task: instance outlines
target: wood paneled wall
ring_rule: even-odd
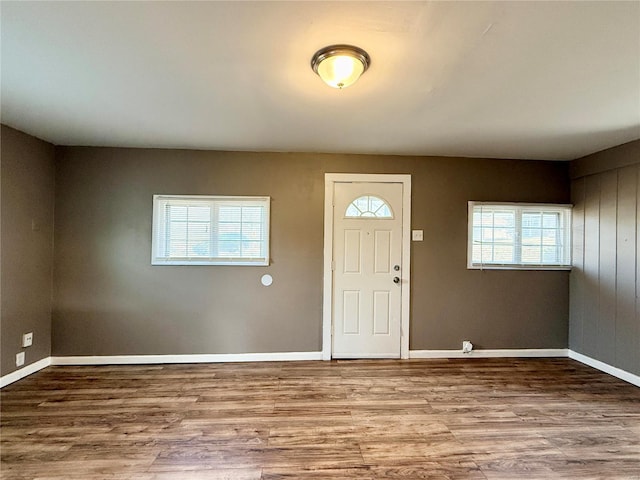
[[[573,269],[570,280],[570,321],[569,344],[573,350],[634,374],[640,374],[640,302],[636,301],[640,293],[640,266],[637,255],[640,245],[640,224],[638,216],[640,209],[640,156],[635,156],[635,164],[578,177],[572,180],[573,224]],[[606,164],[606,152],[601,152],[598,159]],[[594,158],[584,157],[592,162]]]

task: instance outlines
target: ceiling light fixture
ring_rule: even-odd
[[[317,73],[324,82],[331,87],[341,89],[349,86],[356,82],[361,75],[368,69],[371,63],[369,55],[362,49],[354,46],[346,45],[332,45],[321,49],[314,54],[311,60],[311,66],[314,72]]]

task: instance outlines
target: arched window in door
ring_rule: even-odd
[[[382,199],[378,197],[370,195],[364,195],[351,202],[347,208],[345,214],[345,218],[358,218],[367,217],[372,218],[390,219],[394,218],[390,206]]]

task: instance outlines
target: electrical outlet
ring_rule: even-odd
[[[18,352],[20,353],[16,354],[16,366],[19,366],[17,367],[24,365],[25,361],[25,352]]]
[[[22,339],[22,347],[27,347],[32,346],[33,342],[33,332],[31,332],[23,334]]]

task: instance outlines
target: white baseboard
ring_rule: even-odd
[[[0,380],[0,389],[23,378],[51,365],[51,357],[47,357],[42,359],[13,372],[1,377]]]
[[[409,350],[409,358],[490,358],[529,357],[568,357],[568,349],[480,349],[478,350],[473,350],[469,353],[463,353],[462,350]]]
[[[233,362],[254,362],[279,361],[322,360],[322,352],[276,352],[272,353],[253,353],[231,354],[188,354],[166,355],[127,355],[105,356],[61,356],[51,357],[51,365],[104,365],[127,364],[161,364],[184,363],[210,363]]]
[[[47,357],[4,376],[0,378],[0,388],[4,387],[51,365],[87,365],[144,364],[197,363],[245,362],[284,361],[322,360],[322,352],[278,352],[275,353],[215,354],[155,355],[88,356]],[[569,349],[503,349],[499,350],[473,350],[470,354],[465,354],[460,350],[409,350],[409,358],[468,358],[551,357],[568,357],[604,372],[634,385],[640,387],[640,376],[636,375]]]
[[[640,387],[640,376],[631,373],[574,351],[569,349],[513,349],[485,350],[479,349],[468,353],[464,353],[460,350],[409,350],[409,358],[420,358],[424,359],[433,358],[490,358],[527,357],[531,358],[536,357],[567,357],[573,359],[632,384]]]
[[[568,350],[568,354],[569,358],[573,359],[611,375],[634,385],[640,387],[640,376],[631,373],[587,356],[579,353],[572,350]]]

